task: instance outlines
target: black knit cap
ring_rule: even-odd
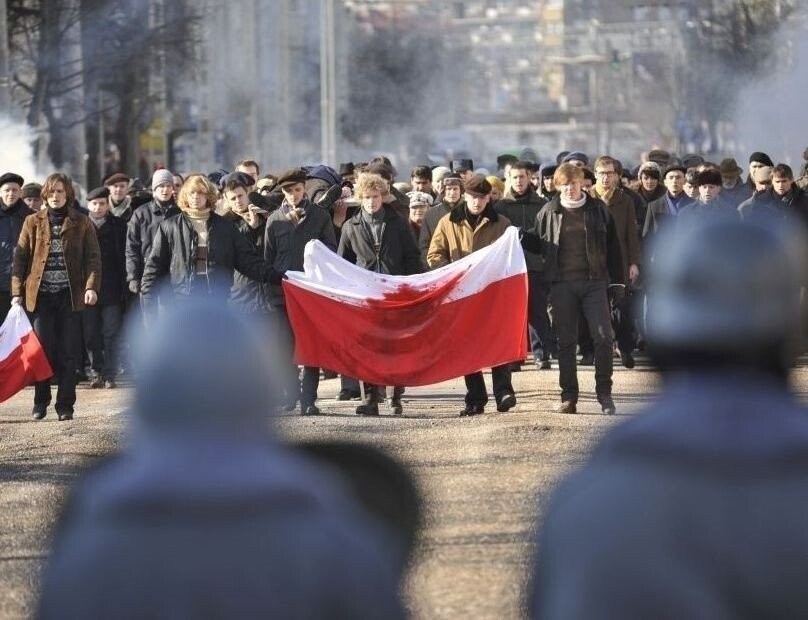
[[[19,174],[8,172],[0,175],[0,187],[8,183],[15,183],[21,187],[24,183],[24,179]]]
[[[765,153],[761,152],[753,152],[749,159],[749,164],[756,162],[773,168],[774,164],[770,157]]]

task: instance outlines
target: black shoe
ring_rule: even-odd
[[[388,402],[390,408],[393,415],[403,415],[403,407],[400,399],[396,398],[390,398]]]
[[[99,389],[104,387],[104,380],[99,376],[95,376],[90,379],[89,387],[92,389]]]
[[[522,370],[522,364],[520,363],[514,363],[510,365],[510,371],[513,372],[521,372]]]
[[[307,416],[311,416],[320,415],[321,412],[318,407],[313,404],[307,405],[301,405],[301,415]]]
[[[323,370],[323,379],[326,380],[334,379],[338,377],[338,375],[336,372],[328,370]]]
[[[563,414],[575,414],[577,411],[577,405],[575,401],[563,401],[556,411]]]
[[[635,366],[635,361],[632,354],[629,352],[627,353],[622,353],[620,354],[622,365],[627,369],[633,369]]]
[[[459,416],[462,417],[477,415],[484,413],[484,405],[474,405],[468,404],[460,411]]]
[[[542,370],[548,370],[552,368],[552,367],[551,363],[549,359],[545,360],[543,360],[538,364],[537,364],[539,369]]]
[[[613,415],[616,413],[616,409],[615,404],[611,397],[607,396],[608,397],[602,397],[598,399],[599,403],[600,403],[602,408],[602,412],[607,415]]]
[[[32,412],[32,417],[36,420],[40,420],[46,417],[47,411],[47,405],[34,405]]]
[[[360,398],[361,396],[359,391],[345,389],[341,389],[336,398],[338,401],[342,401],[355,400]]]
[[[585,366],[590,366],[594,365],[594,353],[586,353],[581,356],[580,365]]]
[[[356,415],[363,416],[379,416],[379,410],[378,403],[366,403],[358,406],[355,411]]]
[[[73,418],[73,412],[71,411],[60,411],[62,412],[57,411],[58,419],[59,421],[63,421],[72,420]]]
[[[497,405],[497,412],[507,412],[516,405],[516,398],[514,394],[510,393],[504,396]]]

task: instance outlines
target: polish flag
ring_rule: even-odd
[[[318,241],[309,242],[305,248],[303,272],[286,272],[288,279],[283,282],[287,309],[295,336],[295,360],[300,364],[325,368],[375,384],[393,386],[415,386],[432,384],[524,358],[526,354],[527,290],[526,266],[516,227],[509,227],[504,235],[493,244],[439,269],[414,276],[389,276],[368,271],[345,261]]]
[[[53,370],[24,310],[21,305],[13,305],[0,329],[0,402],[7,400],[32,383],[50,378],[53,374]]]

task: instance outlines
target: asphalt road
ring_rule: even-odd
[[[353,412],[356,402],[337,402],[338,380],[321,381],[319,404],[325,415],[314,417],[285,416],[277,420],[278,435],[291,441],[326,438],[364,442],[385,448],[413,471],[426,501],[425,524],[405,586],[405,600],[415,618],[518,618],[522,614],[524,593],[531,560],[533,535],[543,507],[559,477],[581,463],[604,430],[633,414],[653,396],[658,377],[642,364],[628,372],[617,363],[615,374],[616,416],[603,416],[594,397],[593,368],[581,369],[581,397],[577,415],[563,415],[552,412],[558,404],[557,370],[539,371],[527,363],[523,372],[513,374],[519,403],[509,414],[498,414],[491,403],[484,416],[457,418],[464,392],[463,379],[406,391],[403,417],[392,417],[384,408],[379,419],[358,418]],[[47,418],[39,423],[29,418],[34,393],[29,388],[0,407],[0,618],[29,618],[35,609],[39,572],[47,557],[49,532],[71,482],[85,466],[125,445],[126,408],[131,389],[93,390],[80,386],[74,421],[58,423],[51,407]]]

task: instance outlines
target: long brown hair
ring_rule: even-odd
[[[63,173],[53,173],[46,178],[42,186],[41,193],[42,200],[47,204],[48,199],[55,187],[56,183],[62,183],[65,190],[66,198],[66,206],[73,206],[75,199],[75,193],[72,182],[69,176]]]

